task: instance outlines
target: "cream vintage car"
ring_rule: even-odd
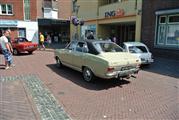
[[[96,76],[102,78],[106,79],[117,78],[129,78],[130,76],[138,73],[141,62],[139,58],[132,55],[129,53],[125,52],[124,53],[122,48],[116,44],[112,42],[108,41],[94,40],[74,40],[76,41],[71,41],[67,46],[66,48],[62,49],[56,49],[55,52],[55,57],[56,63],[58,67],[62,67],[62,65],[64,65],[78,71],[82,72],[83,77],[85,81],[90,82],[94,80]]]

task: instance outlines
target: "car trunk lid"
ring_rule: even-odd
[[[132,65],[139,64],[140,62],[139,58],[138,58],[134,56],[129,53],[125,52],[117,52],[113,53],[107,52],[109,53],[101,53],[100,56],[104,59],[108,61],[110,61],[110,63],[108,63],[112,66],[121,65]]]

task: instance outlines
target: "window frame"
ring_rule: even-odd
[[[4,4],[0,4],[0,15],[13,15],[13,6],[12,4]],[[5,7],[5,13],[2,12],[2,6],[4,5]],[[8,5],[9,7],[10,5],[12,12],[12,13],[9,13]]]
[[[173,15],[168,15],[167,19],[167,23],[170,24],[179,24],[179,22],[169,22],[169,18],[172,16],[178,16],[179,18],[179,14],[171,14]]]
[[[19,28],[18,31],[18,37],[25,37],[26,39],[26,28]],[[22,31],[24,34],[24,36],[21,36]]]
[[[172,24],[173,27],[173,25],[177,25],[178,27],[179,23],[179,22],[169,22],[169,17],[172,16],[177,16],[175,15],[179,16],[179,13],[174,13],[176,14],[170,13],[172,14],[162,14],[156,15],[156,19],[157,17],[156,22],[155,36],[155,40],[154,45],[156,48],[160,48],[179,49],[179,41],[177,42],[175,43],[177,44],[172,44],[168,43],[168,38],[169,28]],[[158,33],[161,31],[159,31],[161,26],[164,26],[165,28],[165,32],[164,30],[165,34],[164,32],[165,35],[163,43],[162,44],[159,40],[161,33]],[[166,16],[166,23],[161,23],[160,21],[162,16]]]
[[[159,24],[166,24],[167,22],[167,16],[165,15],[161,16],[159,16]],[[165,17],[165,23],[162,23],[160,22],[162,17]]]
[[[24,4],[23,6],[24,10],[24,20],[29,21],[31,18],[31,12],[30,8],[31,10],[30,0],[23,0]]]

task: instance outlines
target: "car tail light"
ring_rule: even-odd
[[[115,69],[112,67],[108,67],[107,70],[107,72],[111,72]]]

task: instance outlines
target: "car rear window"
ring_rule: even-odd
[[[147,50],[145,46],[130,46],[129,48],[129,52],[134,53],[147,53]]]
[[[25,38],[18,38],[18,42],[27,42],[29,41]]]
[[[96,42],[98,43],[94,43],[95,48],[100,52],[123,52],[123,49],[121,47],[114,43],[110,42]]]

